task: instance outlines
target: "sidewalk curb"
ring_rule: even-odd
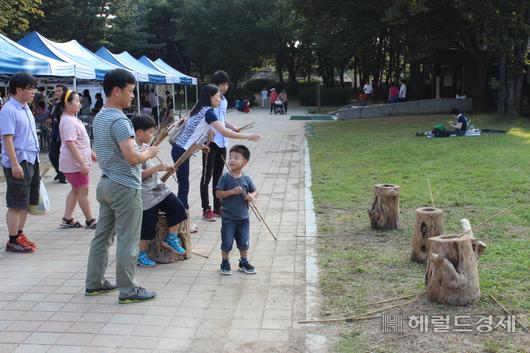
[[[312,182],[310,161],[309,148],[307,137],[304,137],[304,180],[305,198],[306,248],[306,319],[314,318],[320,316],[319,283],[319,278],[318,253],[316,247],[317,226],[312,193],[311,188]],[[326,336],[319,334],[314,324],[308,324],[306,332],[306,351],[309,353],[327,353],[328,351]]]

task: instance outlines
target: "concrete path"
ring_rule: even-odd
[[[222,278],[219,273],[220,257],[220,221],[209,223],[201,220],[199,189],[201,161],[199,157],[192,157],[190,204],[192,217],[200,228],[199,233],[191,235],[194,251],[211,256],[207,259],[194,255],[191,259],[150,269],[137,268],[137,277],[141,286],[159,293],[158,299],[147,303],[123,305],[117,303],[117,293],[90,298],[83,295],[87,255],[93,231],[81,229],[67,230],[58,229],[64,206],[65,195],[70,187],[52,182],[54,173],[49,172],[44,181],[52,200],[52,210],[47,216],[29,217],[25,232],[40,245],[35,254],[16,254],[0,251],[0,353],[23,352],[73,353],[82,352],[225,352],[230,353],[257,352],[306,352],[306,330],[295,322],[306,317],[306,238],[296,236],[305,234],[304,158],[304,122],[289,121],[287,116],[270,116],[268,111],[257,108],[249,114],[230,112],[227,119],[241,125],[256,121],[255,131],[262,134],[263,140],[258,143],[243,141],[251,150],[251,160],[246,171],[254,180],[260,191],[257,205],[279,240],[275,242],[264,226],[251,215],[251,241],[250,258],[258,273],[252,277],[238,272]],[[0,188],[0,234],[7,236],[4,186]],[[100,176],[97,166],[92,170],[91,193],[93,210],[97,213],[98,205],[95,199],[95,188]],[[108,275],[114,278],[115,246],[112,246]],[[160,157],[170,163],[169,143],[164,142]],[[232,268],[237,267],[238,253],[234,252],[231,258]],[[176,181],[170,180],[169,185],[176,192]],[[75,218],[85,221],[78,209]]]

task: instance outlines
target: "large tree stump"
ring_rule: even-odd
[[[460,237],[456,235],[443,235],[430,238],[430,249],[427,264],[425,279],[427,298],[432,302],[454,305],[467,305],[472,303],[480,298],[480,289],[478,269],[478,260],[486,246],[471,235],[467,234]]]
[[[390,229],[397,229],[399,226],[399,186],[390,184],[376,184],[374,192],[374,200],[371,208],[368,212],[372,228],[375,229],[385,230]]]
[[[415,209],[415,222],[413,228],[413,234],[411,244],[412,250],[411,255],[411,259],[417,262],[423,262],[426,260],[429,250],[429,238],[441,235],[444,231],[443,212],[441,209],[432,207],[423,207]]]
[[[186,250],[186,254],[180,255],[169,249],[163,245],[163,241],[168,233],[168,227],[165,215],[160,213],[155,238],[150,242],[147,250],[149,255],[155,262],[164,264],[165,263],[171,263],[180,260],[191,258],[191,241],[188,223],[188,220],[183,221],[179,226],[178,232],[183,246]]]

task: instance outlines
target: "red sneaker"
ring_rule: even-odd
[[[32,248],[35,250],[37,247],[37,245],[33,242],[28,239],[24,233],[23,233],[18,236],[17,240],[22,244]]]
[[[222,214],[220,210],[214,210],[213,212],[214,216],[219,218],[222,217]]]
[[[8,241],[6,245],[6,251],[8,252],[27,253],[33,253],[34,249],[26,244],[26,245],[21,243],[17,237],[17,241],[14,243]]]
[[[202,217],[205,221],[211,222],[215,222],[215,216],[214,212],[210,209],[207,209],[207,210],[203,212]]]

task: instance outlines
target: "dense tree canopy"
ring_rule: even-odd
[[[104,44],[114,51],[126,50],[137,55],[145,53],[154,57],[161,57],[182,71],[197,75],[204,80],[216,69],[225,69],[235,81],[240,81],[251,69],[265,65],[275,67],[280,81],[286,78],[292,82],[317,72],[327,86],[343,84],[344,73],[351,72],[356,79],[354,85],[372,78],[376,85],[382,87],[390,81],[406,78],[417,80],[418,67],[410,64],[410,58],[431,54],[440,49],[455,49],[470,58],[476,79],[473,95],[476,108],[483,109],[487,106],[488,92],[494,89],[497,94],[498,110],[502,113],[517,112],[522,104],[521,89],[528,63],[527,41],[530,35],[530,2],[526,0],[370,0],[219,0],[215,2],[203,0],[46,0],[3,0],[0,4],[0,31],[16,39],[30,30],[37,30],[49,38],[60,41],[76,39],[92,50]]]

